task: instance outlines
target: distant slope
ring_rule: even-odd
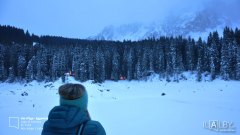
[[[157,38],[161,36],[177,36],[181,35],[184,37],[190,36],[196,39],[200,37],[200,36],[204,39],[206,39],[210,31],[217,31],[221,34],[225,26],[231,27],[232,28],[239,27],[240,21],[233,20],[225,14],[220,13],[216,11],[208,9],[205,9],[194,13],[186,13],[179,15],[170,15],[162,21],[150,23],[151,24],[145,24],[137,23],[127,24],[119,26],[108,26],[103,29],[100,33],[94,36],[89,37],[89,39],[108,40],[139,40],[148,38],[152,37]]]

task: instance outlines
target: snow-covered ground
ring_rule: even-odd
[[[93,84],[89,81],[82,83],[87,87],[89,98],[89,109],[92,119],[100,121],[104,127],[108,135],[191,135],[240,134],[240,81],[225,81],[218,79],[211,82],[207,81],[199,82],[195,82],[195,76],[189,76],[187,80],[178,82],[171,82],[161,81],[157,78],[147,81],[117,81],[119,82],[107,81],[102,84]],[[50,109],[58,104],[59,100],[57,88],[62,84],[61,80],[51,83],[42,83],[32,82],[28,84],[23,84],[15,83],[11,84],[5,83],[0,83],[0,135],[36,135],[41,133],[42,125],[48,115]],[[219,121],[221,130],[235,130],[235,132],[220,132],[216,131],[215,121]],[[69,77],[69,82],[77,82]],[[213,130],[207,129],[207,127],[212,127]],[[209,121],[212,124],[208,125]]]

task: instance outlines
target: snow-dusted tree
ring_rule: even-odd
[[[121,74],[122,76],[127,77],[127,70],[128,70],[127,66],[127,62],[128,58],[127,59],[128,53],[129,51],[127,50],[129,50],[125,45],[124,49],[122,57],[124,57],[121,59],[123,59],[121,63],[120,62]]]
[[[14,82],[15,78],[15,75],[13,67],[10,67],[9,70],[8,82],[10,83]]]
[[[240,80],[240,45],[238,45],[237,48],[237,58],[236,71],[236,79],[239,80]]]
[[[0,57],[0,81],[2,81],[6,79],[6,77],[5,74],[6,76],[5,72],[4,63],[2,59]]]
[[[47,58],[48,52],[47,48],[43,48],[41,52],[40,50],[40,52],[37,57],[38,57],[38,61],[39,59],[41,63],[41,69],[44,75],[44,76],[48,74],[49,74],[48,71],[48,65],[47,60],[48,62]]]
[[[105,81],[105,61],[103,52],[101,48],[99,47],[97,48],[96,57],[96,63],[95,74],[95,78],[94,78],[96,82],[100,82],[101,83]]]
[[[199,83],[202,79],[201,65],[201,58],[198,58],[197,71],[197,81],[199,81]]]
[[[112,68],[111,79],[112,79],[116,81],[120,80],[119,79],[119,77],[120,69],[119,71],[120,67],[119,69],[120,65],[120,56],[117,50],[115,49],[113,52]]]
[[[210,57],[210,68],[211,76],[211,80],[214,80],[216,77],[216,72],[215,68],[214,57]]]
[[[210,70],[211,76],[211,80],[214,80],[217,73],[218,75],[220,71],[220,64],[221,50],[221,46],[219,37],[217,31],[216,32],[210,33],[208,37],[208,41],[207,46],[208,44],[208,50],[206,51],[208,51],[207,55],[208,53],[208,57],[210,64]]]
[[[236,72],[237,56],[237,45],[236,41],[232,41],[229,45],[228,47],[229,63],[229,75],[230,79],[236,79]]]
[[[91,45],[89,45],[88,47],[87,45],[87,50],[85,52],[85,58],[87,58],[87,62],[88,72],[88,79],[93,80],[94,80],[94,64],[95,66],[94,57],[94,51]]]
[[[214,62],[215,66],[216,74],[219,74],[220,72],[220,67],[221,53],[221,45],[219,35],[217,31],[216,31],[214,32],[213,33],[212,40],[212,44],[213,48],[215,51],[214,50],[215,54],[215,58]]]
[[[209,57],[210,61],[210,66],[211,80],[214,80],[216,76],[216,65],[215,67],[216,59],[216,54],[217,48],[216,50],[216,45],[214,42],[210,44],[208,51],[210,58]]]
[[[86,81],[88,77],[87,76],[87,60],[85,51],[87,51],[81,46],[79,46],[75,48],[73,59],[73,67],[72,65],[73,70],[75,73],[75,79],[82,81],[80,82]]]
[[[214,61],[214,58],[212,57],[210,57],[210,68],[211,76],[211,80],[214,80],[216,77],[216,69]]]
[[[153,49],[150,49],[149,58],[149,70],[152,72],[154,72],[154,53]]]
[[[64,54],[64,52],[57,51],[59,52],[54,53],[53,57],[52,66],[52,76],[51,74],[53,82],[55,80],[59,77],[65,76],[64,75],[66,68],[66,60]]]
[[[102,46],[102,49],[105,61],[105,79],[109,79],[111,78],[112,70],[112,64],[113,52],[113,48],[116,48],[114,44],[111,45],[113,46],[107,45]],[[105,41],[104,44],[106,44]]]
[[[59,59],[59,60],[58,64],[59,62],[58,68],[59,72],[59,76],[61,76],[62,82],[65,83],[65,74],[67,70],[67,61],[65,53],[66,54],[64,51],[65,50],[61,50],[58,55]]]
[[[59,59],[59,69],[62,75],[63,74],[66,72],[67,68],[67,62],[65,53],[63,50],[59,52],[59,57],[58,55]]]
[[[170,47],[171,45],[170,39],[169,41],[166,42],[169,43],[169,44],[165,46],[166,61],[166,81],[168,82],[172,81],[170,80],[170,76],[172,76],[173,72],[173,68],[172,57],[171,53],[172,51],[172,47]]]
[[[86,57],[84,57],[84,50],[80,52],[80,56],[79,63],[80,61],[79,74],[79,78],[81,82],[83,82],[87,80],[87,65],[86,61],[87,63],[86,59],[85,61]]]
[[[230,68],[229,61],[230,59],[229,60],[230,55],[229,57],[229,52],[231,40],[230,33],[231,33],[229,28],[225,28],[224,31],[224,35],[222,43],[221,54],[221,75],[224,80],[229,80],[230,78]]]
[[[204,56],[203,55],[204,49],[203,51],[204,47],[203,49],[203,43],[201,38],[199,38],[199,40],[197,42],[198,51],[198,55],[197,70],[197,81],[201,81],[202,79],[202,77],[203,65],[204,67],[203,62]]]
[[[55,53],[53,56],[52,69],[52,76],[51,74],[52,78],[53,81],[57,79],[58,68],[59,62],[58,64],[59,60],[58,55]]]
[[[34,65],[36,62],[35,56],[33,56],[28,63],[26,71],[26,77],[25,77],[27,82],[32,82],[30,81],[34,80]]]
[[[170,61],[172,64],[172,74],[174,77],[174,81],[178,81],[178,72],[177,57],[177,45],[176,47],[177,43],[176,40],[173,39],[171,42],[170,47],[170,56],[171,54],[170,58],[171,56],[171,61]]]
[[[74,70],[75,75],[75,79],[78,80],[82,81],[82,82],[87,80],[88,79],[87,70],[88,72],[87,67],[89,64],[90,66],[90,64],[87,57],[90,54],[86,54],[86,51],[89,52],[81,46],[76,46],[78,47],[75,47],[73,58],[72,67],[73,72]]]
[[[36,79],[39,83],[40,82],[44,80],[44,75],[41,68],[41,62],[39,61],[37,61],[37,66],[36,70],[37,69]]]
[[[193,71],[194,69],[194,51],[195,41],[189,37],[188,40],[186,47],[185,51],[186,49],[186,65],[188,70]]]
[[[161,45],[158,45],[155,51],[156,55],[156,66],[157,72],[161,78],[162,77],[164,76],[165,68],[165,57],[163,45],[159,44]]]
[[[74,72],[75,76],[74,76],[76,80],[79,80],[80,76],[79,78],[79,73],[80,61],[78,61],[82,58],[80,58],[80,54],[81,48],[78,46],[74,48],[73,58],[72,61],[73,59],[72,66],[72,71]]]
[[[18,71],[18,77],[21,79],[25,77],[26,64],[26,60],[25,59],[21,54],[18,58],[18,63],[17,67]]]
[[[38,51],[36,57],[36,80],[40,82],[44,80],[45,80],[46,75],[48,75],[49,74],[47,60],[47,48],[43,48],[43,47],[39,50]]]
[[[150,68],[149,63],[150,65],[149,59],[150,51],[149,47],[145,47],[143,52],[142,61],[142,69],[143,75],[147,73],[148,72]]]
[[[142,76],[141,68],[141,64],[139,58],[135,67],[135,79],[140,80]]]
[[[203,47],[202,52],[202,59],[201,57],[202,61],[202,71],[205,71],[210,72],[210,58],[209,60],[210,57],[209,48],[205,42],[206,41],[202,41],[202,49]]]
[[[4,45],[3,47],[0,43],[0,81],[4,81],[7,77],[6,72],[4,65]]]
[[[130,49],[127,55],[127,78],[128,80],[132,80],[133,78],[133,51],[134,50]]]

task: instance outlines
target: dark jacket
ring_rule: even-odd
[[[90,120],[90,119],[87,112],[80,109],[80,108],[72,106],[56,106],[51,110],[49,114],[48,119],[44,124],[42,132],[42,135],[76,135],[78,131],[81,124],[84,123],[85,123],[85,128],[84,126],[83,131],[82,135],[106,135],[105,131],[101,124],[99,122]]]

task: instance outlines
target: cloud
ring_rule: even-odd
[[[239,15],[240,9],[240,1],[238,0],[213,0],[209,2],[204,4],[205,8],[219,14],[220,15],[224,15],[228,18],[233,21],[240,21],[240,13]]]

